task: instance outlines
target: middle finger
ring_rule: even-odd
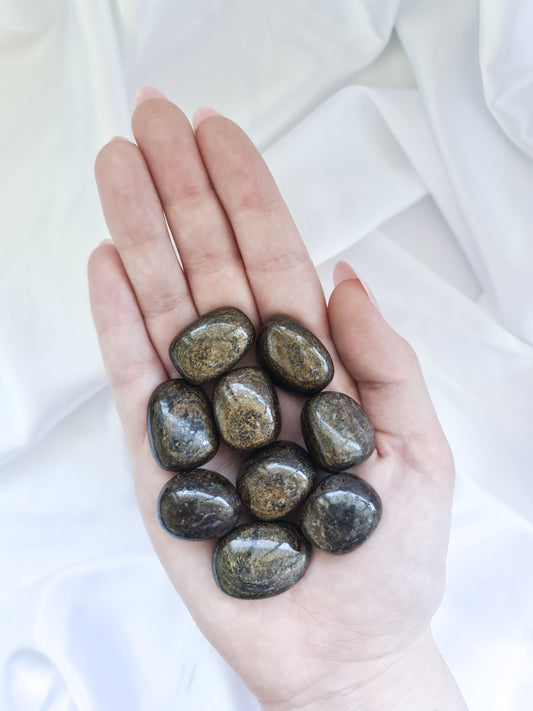
[[[231,305],[240,308],[258,325],[258,318],[254,300],[231,226],[212,186],[198,149],[192,128],[186,116],[172,103],[163,99],[154,99],[141,104],[135,111],[132,121],[134,135],[146,159],[186,274],[193,299],[200,314],[223,305]]]

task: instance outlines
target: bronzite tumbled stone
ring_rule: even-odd
[[[253,453],[242,465],[237,476],[237,488],[242,501],[258,519],[270,520],[282,517],[298,506],[310,493],[314,484],[316,472],[309,456],[303,448],[292,442],[278,441]]]
[[[213,395],[213,408],[215,419],[221,439],[231,448],[243,451],[256,449],[270,443],[276,439],[280,431],[281,423],[278,400],[275,389],[266,372],[256,367],[237,368],[220,377],[215,385]]]
[[[322,469],[329,472],[338,472],[364,461],[371,455],[375,447],[375,435],[373,426],[361,406],[345,393],[325,391],[308,399],[302,409],[301,418],[302,433],[308,450],[314,462]]]
[[[170,535],[187,540],[218,539],[213,552],[213,573],[218,587],[229,596],[246,600],[267,598],[285,592],[301,579],[309,565],[312,546],[336,554],[347,553],[363,543],[378,525],[381,515],[381,501],[375,490],[363,480],[344,470],[367,459],[375,449],[374,429],[363,409],[347,394],[323,391],[333,378],[333,363],[326,347],[313,333],[288,315],[275,315],[264,324],[257,338],[256,352],[260,367],[233,367],[254,345],[255,330],[245,313],[226,305],[198,318],[175,337],[169,351],[172,362],[183,378],[162,382],[151,395],[147,415],[148,438],[154,458],[161,468],[178,473],[162,487],[156,508],[160,524]],[[295,394],[308,397],[301,412],[301,428],[308,452],[294,442],[276,441],[281,429],[281,417],[275,385]],[[220,438],[228,447],[247,454],[238,471],[236,487],[220,474],[201,467],[216,455]],[[238,525],[243,503],[257,520]],[[198,385],[214,381],[212,403]],[[333,473],[315,486],[318,468]],[[302,525],[275,520],[290,515]]]
[[[172,342],[169,351],[170,358],[177,370],[190,382],[197,384],[212,381],[232,368],[253,345],[255,338],[255,331],[252,323],[242,311],[233,307],[222,307],[203,315],[179,333]]]
[[[298,528],[292,524],[272,522],[257,522],[244,524],[232,530],[217,542],[213,558],[213,570],[216,582],[223,592],[233,597],[244,599],[257,599],[270,597],[284,592],[297,583],[306,571],[310,560],[310,546]]]
[[[334,372],[333,362],[326,348],[316,336],[301,324],[289,316],[277,315],[268,320],[262,327],[257,340],[257,355],[261,364],[269,373],[276,384],[288,391],[302,395],[310,395],[320,392],[332,379]]]
[[[345,472],[330,475],[321,482],[304,504],[301,513],[301,524],[304,535],[319,549],[335,554],[342,554],[350,552],[363,543],[375,529],[381,518],[382,507],[380,498],[376,491],[366,482],[353,474]]]
[[[148,436],[154,458],[162,468],[172,471],[188,470],[196,468],[210,460],[216,453],[219,441],[209,400],[200,388],[183,380],[176,379],[163,382],[154,391],[149,401],[147,417]]]
[[[192,471],[179,473],[167,482],[161,491],[158,501],[158,517],[163,528],[176,537],[189,540],[205,540],[222,536],[236,525],[241,511],[241,504],[235,488],[230,481],[218,473],[205,469],[197,469]]]

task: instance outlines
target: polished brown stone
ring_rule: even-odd
[[[338,472],[362,462],[371,455],[375,447],[375,438],[374,429],[368,417],[360,405],[344,393],[325,391],[308,399],[302,409],[301,418],[302,433],[308,450],[313,460],[321,469],[331,472]]]
[[[302,502],[311,492],[316,476],[315,470],[308,454],[302,447],[292,442],[278,441],[255,452],[242,464],[237,479],[237,488],[242,501],[258,519],[271,520],[286,515]]]
[[[176,537],[189,540],[203,540],[220,537],[232,529],[237,523],[241,510],[241,504],[235,488],[230,481],[218,473],[204,469],[197,469],[192,471],[179,473],[167,482],[160,493],[158,501],[158,517],[163,528]]]
[[[218,436],[213,418],[211,406],[208,399],[201,389],[182,380],[176,379],[163,382],[154,391],[149,401],[147,417],[148,436],[153,455],[157,463],[166,470],[175,471],[193,469],[209,461],[215,454],[218,448]]]
[[[197,384],[211,381],[230,370],[253,345],[255,338],[255,331],[252,323],[244,313],[236,308],[228,306],[216,309],[200,317],[178,334],[171,343],[169,354],[174,365],[187,381]]]
[[[281,425],[278,399],[273,385],[265,371],[254,367],[247,367],[233,370],[219,378],[215,385],[213,395],[213,410],[220,437],[230,447],[241,451],[252,450],[269,444],[277,438]]]
[[[298,582],[307,569],[310,558],[310,546],[298,528],[292,524],[271,522],[246,523],[235,528],[218,541],[214,551],[213,568],[215,579],[222,591],[233,597],[244,599],[257,599],[270,597],[284,592]]]
[[[269,373],[276,384],[281,388],[300,395],[311,395],[320,391],[331,381],[334,373],[333,362],[326,348],[316,336],[301,324],[289,316],[277,315],[268,320],[262,327],[257,340],[257,355],[261,364]]]
[[[382,505],[379,495],[368,483],[352,474],[345,472],[330,475],[323,480],[303,505],[300,518],[303,532],[311,543],[321,550],[336,554],[348,553],[362,544],[375,529],[381,519]]]

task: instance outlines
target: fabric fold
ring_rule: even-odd
[[[370,284],[388,321],[415,346],[434,402],[455,454],[458,484],[454,508],[446,594],[434,631],[473,711],[529,711],[533,691],[528,673],[533,663],[533,612],[530,601],[533,506],[530,456],[533,374],[533,299],[531,86],[530,5],[519,0],[342,0],[257,4],[242,0],[171,1],[109,0],[82,3],[6,0],[0,9],[0,86],[6,107],[0,116],[0,188],[3,222],[0,256],[0,636],[0,700],[11,711],[114,711],[127,706],[129,711],[259,710],[255,701],[198,630],[159,567],[137,512],[125,442],[106,381],[88,306],[86,266],[89,253],[107,234],[92,173],[97,150],[115,134],[129,135],[134,96],[142,84],[157,85],[190,116],[198,106],[212,105],[241,124],[263,151],[316,264],[326,293],[331,292],[332,267],[339,257],[351,262]]]
[[[507,136],[518,148],[529,156],[533,158],[533,80],[532,76],[533,52],[530,40],[530,29],[533,25],[533,5],[518,0],[481,0],[480,5],[480,64],[485,100],[494,117]]]

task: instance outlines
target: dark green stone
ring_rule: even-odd
[[[311,395],[319,392],[333,379],[334,369],[332,360],[326,348],[316,336],[296,320],[284,315],[277,315],[268,320],[263,326],[258,336],[256,349],[258,358],[261,364],[269,373],[276,384],[288,391],[302,395]]]
[[[315,470],[308,454],[303,448],[292,442],[277,441],[251,455],[242,465],[237,478],[237,488],[242,501],[258,519],[267,520],[279,518],[289,513],[307,497],[311,491],[315,480]]]
[[[363,462],[371,455],[375,447],[375,438],[374,429],[368,417],[360,405],[347,395],[342,393],[326,391],[307,399],[301,414],[302,433],[308,450],[313,460],[321,469],[331,472],[338,472]]]
[[[230,481],[218,473],[203,469],[197,469],[189,472],[179,473],[167,482],[161,491],[158,502],[158,514],[161,525],[172,535],[186,540],[205,540],[222,536],[236,525],[241,511],[241,504],[234,486]]]
[[[379,495],[368,483],[352,474],[345,472],[330,475],[323,480],[303,505],[300,519],[304,535],[318,548],[324,551],[336,554],[348,553],[363,543],[375,529],[381,517],[382,507]]]
[[[160,467],[172,471],[189,470],[200,466],[210,460],[215,454],[218,448],[218,437],[213,418],[211,406],[208,399],[201,389],[182,380],[177,379],[163,382],[154,391],[149,401],[147,417],[148,436],[153,455]]]
[[[171,343],[169,354],[174,365],[187,381],[197,384],[208,382],[215,379],[232,368],[253,345],[255,338],[255,331],[253,325],[246,315],[235,307],[222,307],[203,315],[179,333]]]
[[[280,431],[281,423],[278,401],[274,386],[265,371],[254,367],[247,367],[234,370],[220,377],[215,385],[213,395],[213,410],[220,437],[229,447],[243,451],[255,449],[267,445],[276,439]]]
[[[215,548],[213,560],[213,569],[216,582],[222,591],[233,597],[244,599],[257,599],[271,597],[287,590],[300,580],[308,566],[310,558],[310,546],[297,527],[291,524],[270,522],[260,522],[241,525],[231,531],[219,540]]]

